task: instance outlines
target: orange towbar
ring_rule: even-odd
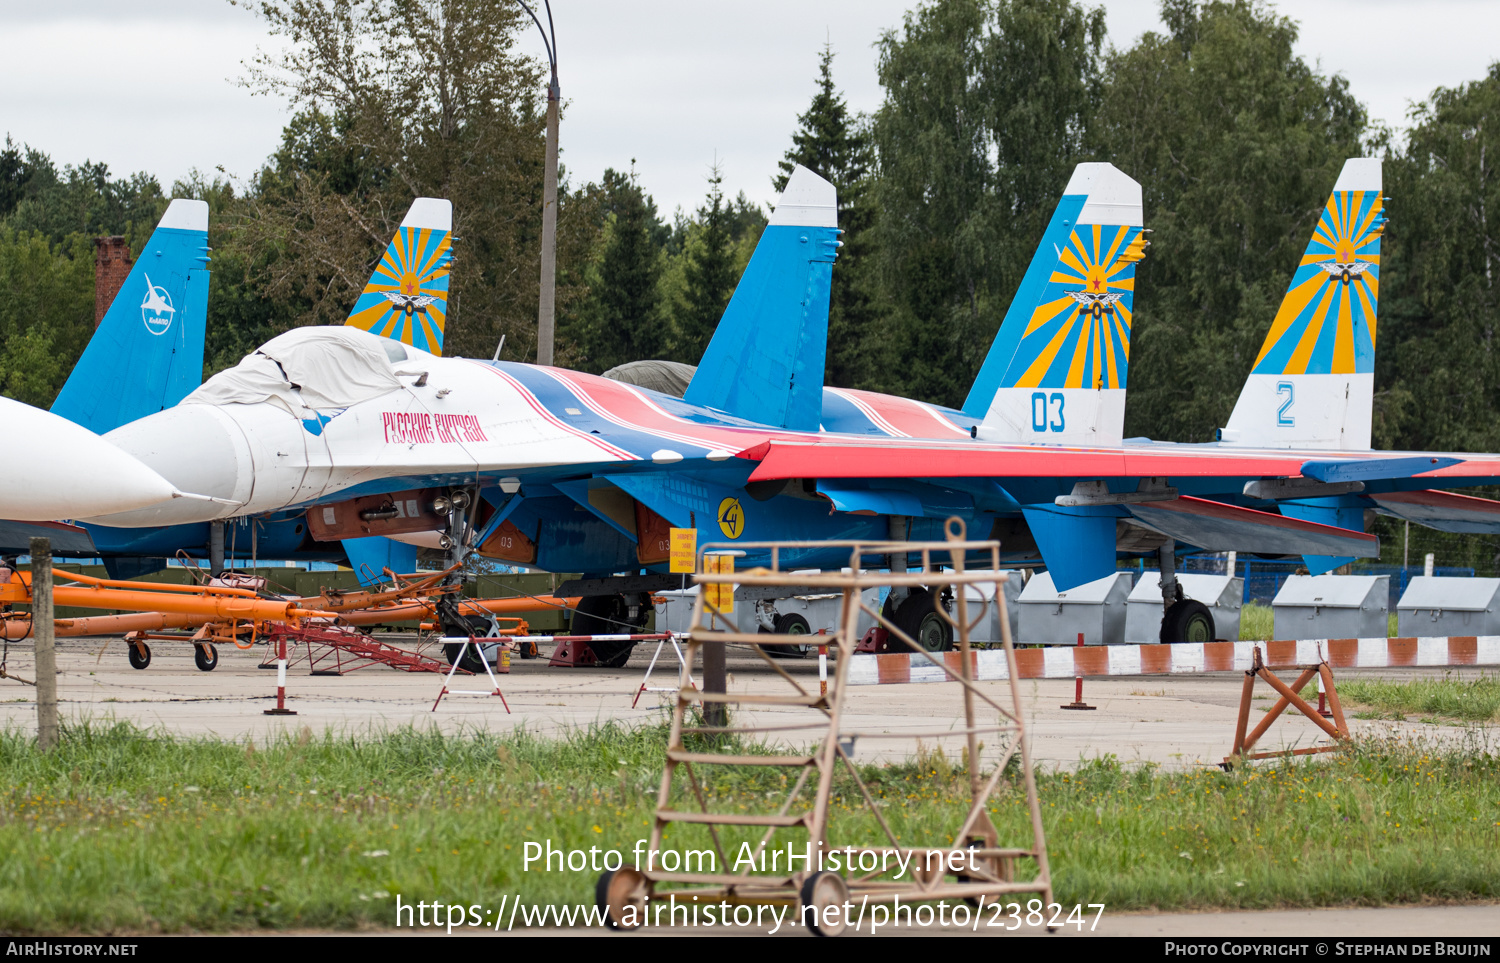
[[[217,587],[166,585],[160,589],[153,587],[161,583],[116,583],[133,586],[129,589],[115,587],[106,580],[54,571],[55,578],[81,581],[88,584],[59,584],[54,587],[54,604],[58,606],[166,613],[199,617],[211,621],[229,620],[252,621],[288,621],[320,616],[324,613],[300,607],[296,602],[264,600],[247,590]],[[12,572],[9,579],[0,585],[0,602],[25,604],[30,602],[30,572]]]

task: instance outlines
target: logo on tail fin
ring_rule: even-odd
[[[1071,232],[1066,247],[1058,251],[1058,259],[1040,302],[1035,308],[1002,383],[1002,387],[1121,388],[1126,384],[1135,264],[1143,258],[1147,242],[1140,226],[1086,225]]]
[[[142,320],[150,333],[158,336],[164,334],[170,329],[176,310],[166,289],[152,283],[149,276],[145,276],[147,294],[141,305]]]
[[[1252,371],[1257,374],[1348,374],[1373,372],[1381,237],[1386,220],[1378,187],[1374,190],[1334,191],[1328,202]]]
[[[449,232],[445,230],[404,226],[398,229],[346,323],[438,355],[442,353],[451,257]]]

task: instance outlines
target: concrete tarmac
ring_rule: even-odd
[[[64,722],[123,720],[168,733],[262,740],[279,732],[375,733],[406,726],[505,731],[519,726],[544,735],[611,721],[637,725],[665,719],[669,695],[645,691],[633,709],[654,644],[639,646],[624,669],[549,668],[544,660],[513,660],[511,674],[497,677],[511,713],[493,696],[450,695],[432,712],[442,681],[438,675],[371,666],[343,676],[312,676],[304,664],[288,670],[288,704],[298,715],[278,717],[262,714],[274,704],[276,673],[256,667],[264,651],[221,648],[219,666],[210,673],[196,669],[189,645],[154,641],[152,662],[145,670],[130,669],[121,640],[67,639],[58,642],[60,712]],[[1082,761],[1113,755],[1123,763],[1153,763],[1172,770],[1217,764],[1230,750],[1243,678],[1238,672],[1197,675],[1086,680],[1084,698],[1094,711],[1070,711],[1060,707],[1074,699],[1070,680],[1022,681],[1019,687],[1036,763],[1046,768],[1074,768]],[[963,699],[956,684],[924,684],[851,687],[845,728],[866,734],[856,742],[855,757],[864,762],[902,758],[917,750],[915,739],[882,737],[924,733],[923,746],[957,753],[961,740],[939,734],[961,724]],[[790,728],[761,737],[770,742],[802,746],[816,740],[822,714],[800,708],[758,707],[737,713],[737,722]],[[1351,719],[1353,732],[1496,744],[1500,728]],[[749,651],[730,650],[728,687],[735,692],[789,692],[786,681]],[[1293,711],[1272,726],[1260,749],[1308,747],[1324,740],[1319,729]],[[0,723],[21,729],[35,726],[34,688],[0,680]],[[804,689],[817,690],[816,658],[775,660]],[[34,674],[30,644],[12,643],[8,670],[28,678]],[[678,664],[666,646],[649,683],[674,686]],[[1365,676],[1474,675],[1476,670],[1365,670]],[[979,687],[1002,707],[1010,704],[1009,684],[989,681]],[[458,676],[455,688],[485,689],[487,679]],[[1257,708],[1271,705],[1273,693],[1257,682]],[[985,706],[980,720],[997,720],[997,712]],[[390,637],[394,644],[414,645],[412,637]]]

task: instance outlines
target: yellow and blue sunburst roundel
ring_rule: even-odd
[[[1148,245],[1141,227],[1112,225],[1079,225],[1068,235],[1066,245],[1057,249],[1056,264],[1007,370],[1004,385],[1025,388],[1124,388],[1127,378],[1135,267]]]
[[[1379,190],[1350,190],[1333,192],[1295,273],[1253,370],[1255,374],[1361,374],[1373,372],[1380,265],[1380,240],[1386,220]]]
[[[449,231],[438,229],[402,226],[396,233],[346,323],[438,355],[442,352],[451,256]]]

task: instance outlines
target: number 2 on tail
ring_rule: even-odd
[[[1276,388],[1277,394],[1285,399],[1280,405],[1277,411],[1277,427],[1291,427],[1295,425],[1294,417],[1288,412],[1294,401],[1294,387],[1292,383],[1284,381],[1277,383]]]

